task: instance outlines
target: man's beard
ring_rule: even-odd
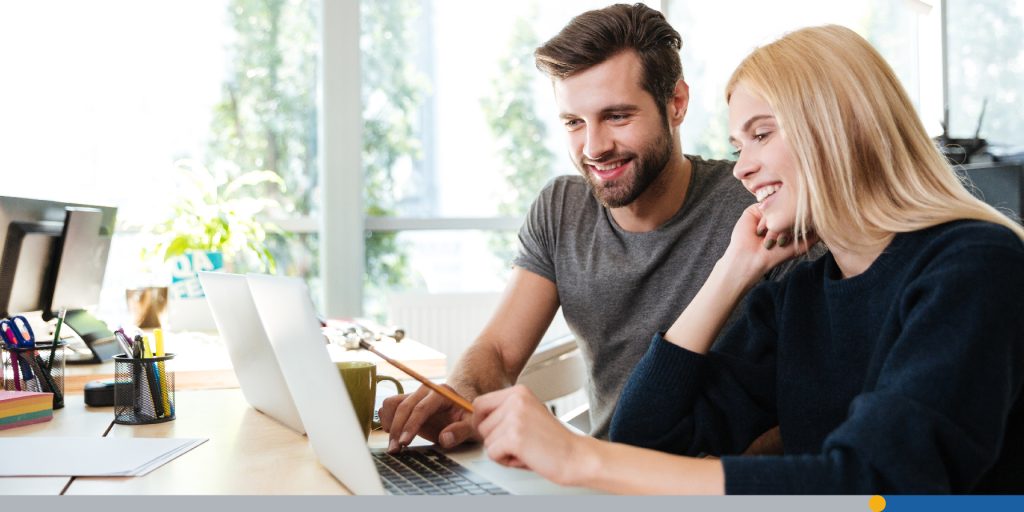
[[[606,207],[611,208],[623,207],[632,203],[659,177],[671,158],[672,142],[670,131],[666,128],[658,139],[643,148],[640,155],[633,153],[617,153],[604,155],[598,160],[589,160],[598,163],[629,159],[633,169],[632,175],[624,175],[611,182],[603,182],[597,179],[584,162],[585,158],[581,158],[576,165],[587,181],[595,198]]]

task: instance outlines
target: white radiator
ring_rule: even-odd
[[[501,297],[501,293],[456,293],[438,294],[422,292],[401,292],[388,295],[387,324],[403,327],[409,337],[446,354],[448,363],[447,368],[451,369],[463,352],[478,336],[496,309]],[[569,330],[559,310],[542,340],[546,341],[569,334]]]
[[[390,294],[388,298],[388,321],[390,325],[403,327],[408,337],[442,352],[447,356],[447,368],[450,370],[466,348],[475,340],[495,310],[500,299],[500,293],[465,293],[435,294],[420,292],[403,292]]]
[[[446,354],[447,370],[451,370],[463,352],[478,336],[495,311],[500,300],[501,293],[466,293],[434,294],[422,292],[391,293],[388,298],[388,324],[403,327],[408,337]],[[587,404],[586,392],[579,391],[548,402],[558,415]],[[569,330],[559,310],[541,343],[541,349],[550,341],[565,337]],[[580,373],[572,378],[582,387],[586,381],[581,359],[579,364],[570,368],[574,374]],[[523,381],[533,388],[542,385],[527,378]],[[553,380],[566,380],[564,374]],[[531,367],[523,372],[530,373]],[[585,430],[589,427],[580,425]]]

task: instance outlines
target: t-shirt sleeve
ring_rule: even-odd
[[[758,436],[777,423],[775,404],[776,332],[772,292],[778,284],[768,283],[759,286],[750,293],[745,304],[745,314],[719,340],[707,355],[697,354],[662,339],[661,334],[655,335],[648,351],[634,369],[622,393],[612,421],[610,435],[611,440],[672,453],[690,455],[740,453]]]
[[[850,403],[848,418],[826,437],[821,454],[722,458],[728,494],[800,494],[947,493],[970,492],[999,458],[1006,433],[1009,415],[1021,393],[1024,352],[1024,268],[1021,248],[993,247],[969,247],[945,251],[905,288],[898,306],[903,329],[884,357],[876,387],[860,394]]]
[[[556,196],[555,191],[558,183],[557,179],[547,185],[532,205],[525,221],[520,229],[518,236],[519,242],[518,253],[513,262],[514,266],[525,269],[555,282],[556,276],[554,261],[554,251],[556,236],[555,227],[559,221],[555,217],[555,212],[558,211],[554,202]]]

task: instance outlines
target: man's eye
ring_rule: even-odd
[[[578,119],[571,119],[573,120],[568,120],[564,122],[564,126],[567,128],[574,128],[582,124],[582,121]]]

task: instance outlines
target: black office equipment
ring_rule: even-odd
[[[85,358],[80,354],[70,354],[66,363],[98,363],[112,358],[119,350],[112,333],[103,322],[95,318],[90,311],[98,302],[114,227],[116,208],[24,198],[0,196],[0,240],[4,244],[0,256],[0,316],[40,311],[44,320],[51,320],[62,307],[67,309],[66,326],[78,334],[89,350]]]
[[[111,379],[101,380],[91,381],[85,384],[84,389],[84,401],[86,405],[94,407],[113,406],[114,404],[115,381]]]
[[[950,164],[955,165],[967,164],[977,154],[987,147],[988,142],[980,136],[987,103],[987,97],[983,101],[977,124],[972,138],[953,138],[946,120],[942,122],[943,133],[933,139]],[[945,112],[945,120],[949,119],[948,107]]]
[[[1005,213],[1019,223],[1024,205],[1024,164],[1016,163],[993,162],[963,165],[957,168],[970,180],[968,188],[971,192],[982,200]]]
[[[134,357],[124,354],[118,354],[114,359],[115,378],[114,403],[114,423],[128,425],[152,424],[175,420],[175,396],[174,373],[167,368],[175,354],[150,357]]]

